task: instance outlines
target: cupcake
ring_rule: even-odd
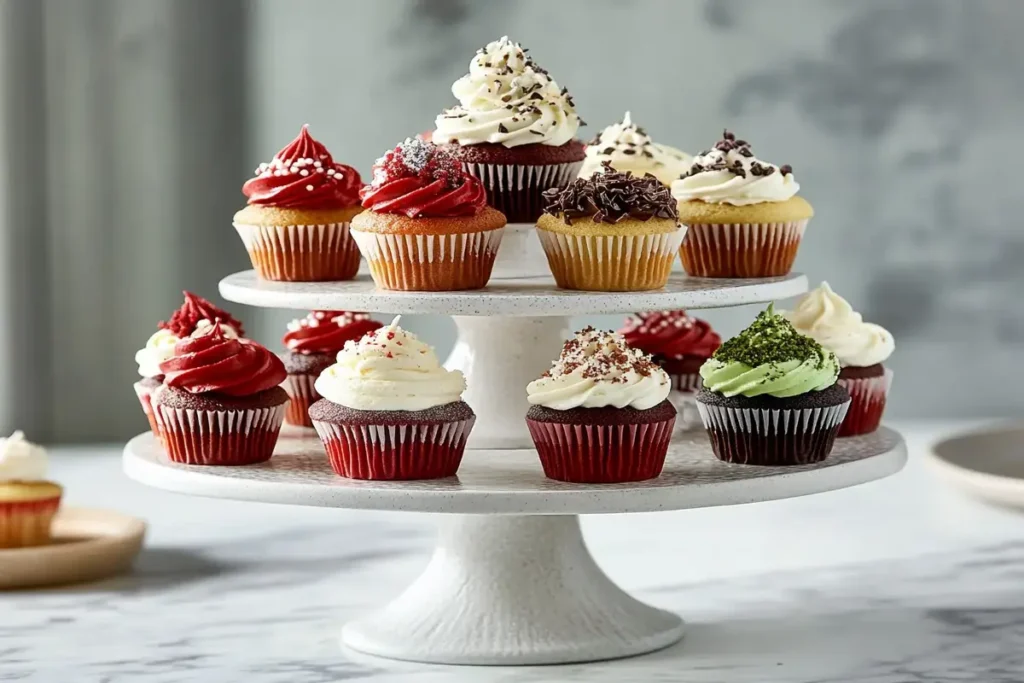
[[[642,291],[658,289],[665,285],[685,230],[679,223],[676,204],[669,190],[653,176],[636,177],[628,172],[620,173],[607,168],[603,172],[575,180],[567,188],[547,190],[544,194],[546,205],[537,225],[539,236],[557,285],[564,289],[595,291]]]
[[[5,549],[43,545],[50,541],[52,520],[57,512],[62,495],[62,486],[46,480],[47,458],[45,450],[39,446],[26,441],[21,431],[15,431],[10,437],[0,438],[0,549]]]
[[[277,356],[253,341],[234,338],[226,332],[226,327],[218,322],[176,343],[173,356],[159,365],[165,379],[152,395],[152,403],[168,458],[174,462],[192,465],[243,465],[264,462],[273,455],[289,395],[280,386],[287,376],[283,363]]]
[[[629,172],[636,176],[652,175],[665,185],[670,185],[692,166],[692,157],[677,149],[653,142],[644,130],[632,122],[630,112],[626,111],[623,121],[608,126],[596,137],[587,144],[585,151],[586,156],[579,174],[579,178],[588,178],[596,172],[601,172],[606,162],[616,171]]]
[[[660,476],[670,442],[677,411],[667,399],[671,389],[670,377],[646,354],[628,346],[619,335],[587,327],[566,342],[559,358],[543,376],[527,385],[527,398],[531,405],[526,420],[547,478],[579,483],[610,483],[646,480]]]
[[[475,413],[460,397],[467,387],[462,372],[442,368],[433,349],[400,327],[397,316],[391,324],[369,333],[357,341],[349,341],[337,356],[337,362],[323,372],[315,382],[315,389],[323,398],[312,405],[309,412],[313,425],[324,444],[331,467],[340,476],[353,479],[392,480],[437,479],[456,475],[465,449],[466,441],[475,421]]]
[[[668,374],[672,383],[672,390],[669,399],[677,409],[679,416],[676,423],[677,429],[685,431],[701,424],[694,400],[695,395],[702,385],[699,369],[713,354],[721,344],[721,338],[707,322],[688,316],[684,310],[639,313],[628,319],[620,332],[628,345],[650,355]]]
[[[342,311],[313,311],[303,318],[294,320],[290,323],[282,341],[287,351],[280,356],[289,377],[284,386],[290,397],[284,421],[295,426],[313,427],[307,411],[320,397],[313,385],[319,374],[333,364],[336,356],[348,341],[357,340],[366,334],[381,327],[381,323],[371,319],[368,314]]]
[[[672,194],[678,199],[680,221],[689,227],[682,245],[681,254],[685,271],[692,276],[754,278],[786,275],[790,272],[807,223],[814,213],[811,205],[797,194],[799,187],[788,164],[780,167],[755,158],[749,144],[726,131],[714,148],[694,158],[691,168],[672,184]]]
[[[565,187],[577,174],[585,156],[583,143],[573,138],[582,122],[576,113],[571,96],[526,54],[526,50],[504,37],[480,49],[470,63],[469,73],[453,83],[452,92],[461,104],[444,112],[436,118],[433,142],[441,144],[486,186],[490,205],[505,214],[510,223],[535,223],[543,209],[542,192],[547,189]]]
[[[849,391],[852,402],[839,431],[839,436],[851,436],[871,433],[879,427],[892,379],[892,371],[882,365],[894,352],[894,339],[888,331],[876,324],[864,322],[861,315],[853,310],[847,301],[833,292],[828,283],[823,282],[819,287],[799,299],[793,311],[783,313],[791,322],[797,331],[814,339],[835,354],[841,366],[838,383]]]
[[[244,184],[242,190],[248,199],[248,206],[235,214],[234,223],[259,277],[269,280],[299,282],[353,279],[357,275],[360,253],[349,235],[350,220],[361,211],[358,193],[363,184],[359,174],[353,167],[335,162],[326,148],[309,134],[308,127],[304,125],[297,138],[274,156],[269,163],[260,164],[253,177]]]
[[[160,434],[151,403],[152,392],[161,385],[164,377],[159,365],[173,356],[175,346],[181,339],[192,335],[212,324],[214,320],[219,320],[224,334],[233,337],[242,336],[244,332],[242,324],[227,312],[217,307],[207,300],[185,290],[183,304],[166,322],[159,322],[157,331],[150,336],[143,348],[135,353],[135,361],[138,365],[138,373],[143,378],[133,385],[149,423],[152,431],[156,436]]]
[[[696,402],[703,423],[708,432],[715,455],[723,461],[742,464],[777,466],[810,464],[824,460],[831,451],[840,426],[850,405],[850,395],[837,381],[839,366],[836,356],[813,339],[798,333],[789,322],[770,305],[747,329],[722,344],[700,370],[704,388],[697,393]]]
[[[352,221],[352,235],[368,262],[373,279],[380,289],[412,291],[451,291],[483,288],[487,284],[501,240],[506,217],[488,206],[481,181],[465,172],[452,156],[434,144],[411,137],[376,161],[372,183],[361,191],[363,206],[367,209]]]

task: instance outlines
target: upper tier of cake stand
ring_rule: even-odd
[[[652,310],[713,308],[763,302],[795,296],[807,292],[807,278],[801,274],[759,279],[713,279],[688,277],[682,274],[673,274],[664,289],[647,292],[582,292],[558,289],[551,278],[492,279],[488,287],[482,290],[455,292],[396,292],[377,289],[368,275],[362,274],[353,281],[293,283],[260,280],[252,270],[229,275],[220,282],[220,292],[227,300],[255,306],[315,310],[358,310],[391,313],[529,317],[597,314]]]
[[[596,485],[567,484],[545,478],[534,450],[468,450],[456,478],[430,481],[396,482],[357,481],[339,477],[330,470],[321,443],[312,431],[285,429],[273,458],[265,464],[243,467],[206,467],[171,464],[149,432],[132,439],[124,451],[124,469],[130,477],[150,486],[188,494],[293,505],[440,513],[537,515],[643,512],[730,505],[793,497],[848,487],[890,475],[901,469],[907,460],[904,442],[899,433],[884,427],[874,434],[837,440],[831,456],[821,464],[795,467],[769,467],[730,465],[714,459],[706,433],[695,431],[673,442],[662,476],[639,483]]]

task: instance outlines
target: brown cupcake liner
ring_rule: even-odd
[[[541,216],[545,203],[542,194],[546,189],[567,187],[576,177],[582,165],[582,161],[538,165],[506,164],[490,164],[464,161],[463,167],[470,174],[480,179],[486,188],[489,205],[503,213],[509,223],[533,223]]]
[[[235,223],[234,227],[240,236],[248,252],[254,268],[260,278],[275,281],[300,282],[350,280],[356,276],[359,267],[360,257],[358,249],[351,237],[349,222],[313,225],[267,226]]]
[[[684,268],[688,275],[699,277],[744,278],[782,276],[789,273],[794,262],[808,219],[779,223],[747,224],[688,224],[688,229],[680,250]]]
[[[133,386],[150,426],[151,432],[158,438],[162,437],[159,427],[151,401],[152,389],[144,385],[143,382],[136,382]]]
[[[368,263],[375,283],[381,289],[405,291],[450,291],[479,289],[485,287],[489,279],[500,244],[504,228],[493,230],[460,234],[421,235],[380,233],[352,230],[351,234]]]
[[[285,404],[241,410],[202,410],[187,408],[171,408],[158,403],[153,406],[161,430],[166,454],[171,461],[191,465],[222,466],[255,464],[269,460],[273,454],[284,416]]]
[[[667,283],[675,256],[686,231],[684,227],[670,233],[617,236],[591,235],[573,235],[554,232],[539,227],[537,232],[547,257],[549,267],[559,288],[586,291],[646,291],[660,289]]]
[[[306,374],[289,374],[285,382],[282,386],[289,395],[289,401],[286,405],[284,420],[287,424],[304,427],[312,428],[313,424],[308,414],[309,407],[321,398],[315,389],[315,382],[318,376]]]
[[[336,474],[345,478],[369,480],[420,480],[450,477],[456,474],[465,450],[467,438],[475,422],[475,416],[468,419],[443,423],[386,425],[348,425],[314,420],[313,425],[324,444],[330,465]]]
[[[883,375],[875,377],[852,379],[839,378],[836,382],[848,390],[851,397],[851,405],[840,427],[838,436],[842,437],[862,435],[874,432],[879,428],[884,411],[888,393],[892,385],[893,372],[886,367]]]
[[[61,498],[59,494],[45,499],[0,502],[0,549],[8,549],[44,545],[50,542],[52,521],[58,510]]]
[[[616,483],[647,480],[660,476],[665,461],[675,421],[674,417],[668,420],[643,424],[599,425],[564,424],[527,419],[527,424],[536,447],[545,474],[548,478],[573,483]]]

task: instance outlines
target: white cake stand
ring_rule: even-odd
[[[268,283],[247,272],[223,279],[220,290],[227,299],[259,306],[454,315],[461,335],[448,365],[467,372],[466,399],[479,418],[457,478],[424,482],[367,482],[342,479],[331,472],[315,434],[286,429],[272,461],[258,466],[217,468],[183,466],[168,462],[149,433],[135,438],[125,448],[124,467],[128,475],[144,484],[189,494],[296,505],[445,513],[434,555],[423,575],[381,611],[343,627],[342,642],[351,649],[379,656],[431,663],[505,665],[568,663],[626,657],[666,647],[683,636],[680,617],[637,601],[615,585],[594,562],[583,541],[577,515],[668,510],[748,503],[817,493],[871,481],[897,472],[907,460],[902,437],[887,428],[869,436],[841,440],[824,464],[789,468],[764,468],[717,462],[702,431],[674,441],[662,477],[642,483],[574,486],[545,479],[525,428],[525,385],[541,373],[560,352],[569,315],[737,305],[793,296],[807,290],[803,275],[763,280],[698,280],[675,275],[663,291],[634,294],[568,292],[556,289],[548,278],[502,279],[479,293],[393,293],[378,291],[366,277],[347,283]]]

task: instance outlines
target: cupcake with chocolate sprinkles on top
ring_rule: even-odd
[[[694,158],[691,168],[672,184],[672,193],[677,198],[680,221],[689,227],[681,251],[683,265],[689,275],[702,277],[747,278],[781,276],[790,272],[807,224],[813,213],[811,205],[797,194],[800,188],[789,165],[777,166],[755,157],[748,142],[725,130],[722,139],[711,149]]]
[[[616,171],[632,173],[637,176],[652,174],[663,184],[669,185],[689,169],[692,163],[692,157],[677,149],[654,142],[645,130],[632,121],[631,114],[627,111],[622,121],[608,126],[596,137],[587,144],[585,152],[586,156],[579,174],[579,178],[588,178],[597,172],[602,172],[606,162]]]
[[[667,399],[671,388],[670,378],[648,355],[627,345],[621,336],[587,327],[566,342],[560,356],[543,376],[527,385],[527,398],[531,405],[526,419],[546,476],[557,480],[581,483],[611,483],[646,480],[660,476],[667,453],[677,412]]]
[[[676,203],[667,187],[651,175],[640,177],[612,170],[606,161],[604,170],[589,177],[577,179],[564,189],[551,189],[544,193],[546,205],[537,225],[539,236],[557,285],[564,289],[595,291],[643,291],[659,289],[665,285],[685,230],[679,223]]]
[[[823,460],[829,455],[851,401],[848,391],[837,383],[840,367],[836,355],[811,338],[798,333],[789,321],[770,305],[745,331],[726,341],[700,369],[704,387],[696,396],[698,409],[716,456],[723,461],[743,464],[776,466],[809,464]]]

